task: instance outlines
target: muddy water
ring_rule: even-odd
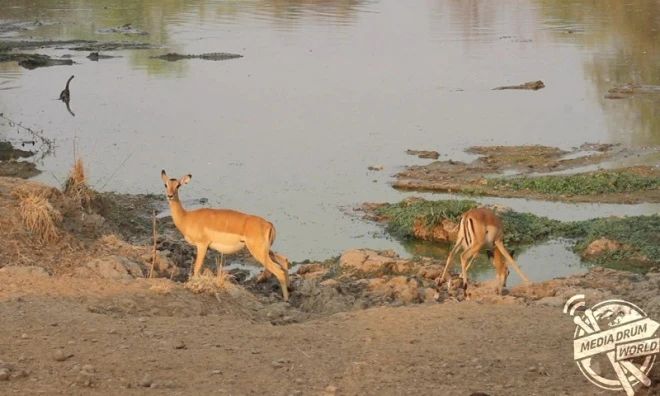
[[[191,172],[193,181],[180,191],[186,202],[208,197],[208,206],[222,206],[267,216],[279,228],[276,249],[294,260],[329,257],[351,247],[393,248],[405,255],[407,249],[382,235],[380,228],[344,214],[342,209],[366,201],[396,201],[409,194],[397,192],[387,185],[398,166],[419,161],[404,154],[406,149],[430,149],[457,160],[468,157],[461,150],[473,145],[504,144],[544,144],[568,148],[587,142],[612,142],[634,147],[660,144],[658,99],[606,100],[603,95],[615,83],[632,81],[647,84],[660,84],[658,35],[660,7],[656,1],[605,2],[531,1],[466,2],[461,0],[411,1],[316,1],[312,0],[194,1],[154,0],[74,1],[0,0],[0,19],[4,22],[41,22],[41,27],[25,23],[25,30],[2,33],[9,38],[34,38],[148,41],[161,49],[106,52],[120,57],[93,62],[86,58],[89,52],[49,49],[36,51],[53,56],[72,55],[75,65],[26,70],[13,63],[0,63],[0,112],[57,140],[57,151],[39,166],[46,171],[37,179],[52,184],[61,184],[74,159],[74,147],[87,163],[91,183],[98,189],[137,193],[162,193],[161,168],[175,178]],[[531,278],[541,278],[575,271],[576,259],[553,244],[562,260],[550,260],[542,247],[519,256]],[[518,210],[548,212],[554,217],[573,218],[575,213],[597,216],[609,211],[596,206],[549,205],[519,201]],[[245,57],[226,61],[186,60],[171,62],[148,58],[168,52],[190,53],[231,52]],[[540,79],[547,87],[539,91],[491,91],[495,87]],[[129,24],[149,35],[99,34],[99,30]],[[71,116],[61,102],[55,100],[72,73]],[[658,211],[657,205],[639,205],[612,212],[630,214]],[[0,124],[0,137],[16,137],[15,128]],[[367,171],[369,165],[384,165],[381,172]]]

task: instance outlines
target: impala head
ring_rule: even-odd
[[[184,176],[178,180],[169,178],[164,170],[162,170],[161,175],[162,179],[165,184],[166,196],[169,201],[174,200],[178,200],[178,189],[183,185],[189,182],[192,176],[189,174]]]

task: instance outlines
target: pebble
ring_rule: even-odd
[[[284,366],[284,364],[281,360],[277,360],[272,362],[272,366],[276,368],[280,368]]]
[[[187,347],[183,341],[178,341],[180,342],[175,343],[174,348],[175,349],[186,349]]]
[[[220,374],[221,374],[221,370],[212,370],[211,373],[213,374],[217,374],[215,375]]]
[[[10,376],[9,374],[9,370],[2,368],[4,369],[0,369],[0,381],[5,381],[9,380]]]
[[[296,378],[295,380],[296,384],[304,384],[305,382],[305,380],[301,378]]]
[[[328,385],[325,390],[327,392],[333,393],[337,391],[338,388],[337,387],[332,385]]]
[[[14,371],[15,369],[15,364],[8,362],[7,362],[0,360],[0,370],[4,369],[8,371]]]
[[[56,361],[64,361],[74,355],[66,353],[61,349],[56,349],[53,354],[53,359]]]
[[[27,339],[29,338],[28,334],[24,333],[21,335],[22,340],[23,339]]]
[[[75,383],[79,385],[83,385],[89,388],[92,384],[92,374],[84,370],[79,372],[76,378]]]
[[[138,318],[138,322],[139,322],[143,323],[147,321],[147,318],[143,317],[139,317],[141,318]]]
[[[92,373],[96,372],[96,367],[90,364],[86,364],[82,366],[82,370],[87,372]]]
[[[141,387],[149,387],[152,385],[153,381],[150,375],[146,373],[142,379],[138,381],[138,385]]]

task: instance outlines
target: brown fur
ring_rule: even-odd
[[[288,275],[289,263],[285,257],[271,250],[271,246],[275,240],[276,232],[273,224],[260,217],[226,209],[214,209],[204,208],[191,211],[186,211],[182,206],[178,196],[178,189],[183,185],[189,182],[191,175],[187,175],[178,180],[169,178],[163,169],[161,176],[165,183],[166,193],[174,223],[188,243],[195,245],[197,249],[197,256],[194,264],[193,275],[198,276],[201,270],[208,247],[225,254],[235,253],[246,247],[255,259],[265,267],[265,275],[274,274],[281,285],[284,301],[288,301],[289,297],[288,287],[289,283]]]
[[[463,214],[459,225],[458,238],[455,246],[450,253],[439,284],[443,281],[454,254],[460,247],[463,251],[460,257],[461,261],[463,284],[467,286],[467,273],[474,260],[482,248],[493,248],[493,264],[496,269],[498,284],[498,293],[501,294],[509,275],[509,271],[503,258],[514,267],[524,281],[529,282],[528,278],[522,272],[515,261],[505,248],[503,244],[503,228],[501,220],[494,212],[485,208],[477,208],[468,211]]]

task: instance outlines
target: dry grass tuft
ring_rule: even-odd
[[[53,243],[58,241],[60,237],[60,233],[58,229],[57,224],[62,221],[62,216],[60,212],[55,209],[46,197],[48,190],[43,190],[39,192],[26,188],[19,188],[12,191],[12,196],[18,199],[23,227],[34,234],[40,243]]]
[[[184,284],[185,288],[196,294],[206,294],[212,296],[217,296],[220,294],[227,294],[231,296],[235,296],[240,288],[233,281],[233,276],[223,270],[219,271],[217,276],[208,275],[194,276],[187,282]]]
[[[154,293],[156,294],[163,295],[167,295],[171,293],[171,284],[168,282],[159,282],[152,285],[149,290]]]
[[[65,195],[66,195],[80,204],[82,208],[91,209],[91,204],[97,194],[91,189],[90,189],[87,182],[87,178],[82,158],[78,158],[75,162],[73,167],[65,183],[63,191]]]

